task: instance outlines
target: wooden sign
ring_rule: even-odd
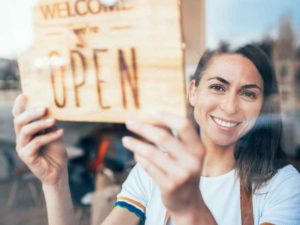
[[[143,117],[145,112],[166,110],[181,115],[186,115],[186,103],[183,67],[183,60],[180,5],[178,0],[39,0],[32,9],[34,43],[27,51],[19,54],[19,66],[23,93],[28,97],[30,106],[49,106],[50,115],[58,120],[75,121],[123,122],[129,116]]]

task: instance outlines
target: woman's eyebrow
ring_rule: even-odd
[[[260,91],[262,90],[258,85],[254,84],[247,84],[245,85],[244,85],[240,88],[243,89],[247,89],[256,88],[260,90]],[[212,80],[215,79],[221,82],[222,83],[227,84],[225,85],[230,85],[230,82],[221,77],[216,76],[216,77],[209,78],[208,80]]]
[[[258,85],[254,84],[246,84],[248,85],[244,85],[240,88],[243,89],[247,89],[254,88],[258,88],[261,92],[261,89]]]
[[[226,80],[223,78],[216,76],[218,77],[213,77],[208,79],[208,80],[212,80],[215,79],[225,84],[230,85],[230,82]]]

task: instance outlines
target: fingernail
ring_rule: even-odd
[[[62,129],[57,130],[56,133],[61,134],[65,131],[61,128]]]
[[[126,126],[129,128],[136,128],[138,126],[138,122],[135,121],[130,119],[131,120],[127,120],[126,122]]]
[[[53,118],[49,118],[45,120],[45,123],[50,124],[51,124],[55,121],[54,120]]]
[[[130,137],[123,137],[122,139],[122,143],[125,145],[129,143],[130,141]]]

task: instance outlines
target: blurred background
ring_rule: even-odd
[[[279,0],[275,1],[265,0],[182,0],[183,30],[186,47],[185,56],[185,71],[186,81],[191,76],[204,49],[212,49],[217,47],[232,48],[249,42],[258,44],[263,48],[273,62],[279,83],[284,127],[283,146],[287,155],[299,169],[300,151],[300,0]],[[22,8],[34,3],[35,1],[0,0],[0,140],[0,225],[33,224],[46,224],[46,217],[40,185],[21,162],[16,158],[12,115],[11,114],[12,105],[15,98],[21,92],[18,69],[16,58],[17,54],[28,48],[28,40],[24,37],[24,44],[15,44],[10,18],[21,16]],[[70,161],[70,180],[72,195],[75,203],[76,215],[82,224],[91,224],[91,208],[92,202],[89,194],[95,190],[95,180],[100,168],[104,167],[114,174],[113,184],[120,184],[124,179],[133,165],[132,155],[122,147],[120,139],[127,132],[123,125],[114,124],[61,122],[59,126],[65,128],[65,139]],[[9,2],[20,3],[15,6],[17,13],[10,14]]]

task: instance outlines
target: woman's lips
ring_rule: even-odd
[[[210,116],[212,119],[217,125],[227,129],[233,128],[239,125],[242,122],[237,122],[225,120],[217,117],[211,116]]]

